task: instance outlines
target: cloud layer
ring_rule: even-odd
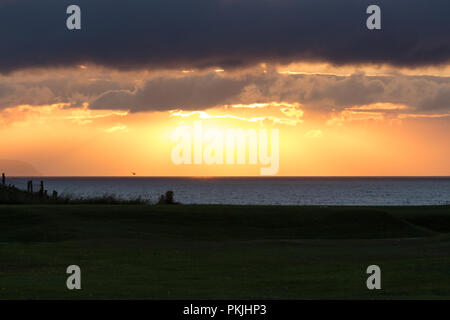
[[[450,2],[446,0],[377,0],[376,4],[382,8],[382,30],[372,32],[366,28],[366,8],[374,1],[362,0],[321,0],[311,1],[289,0],[130,0],[125,2],[110,0],[79,0],[75,1],[59,0],[1,0],[0,5],[0,72],[8,72],[23,68],[74,65],[82,63],[92,63],[120,69],[165,68],[200,68],[214,66],[229,68],[260,63],[288,63],[294,61],[325,61],[338,64],[373,63],[387,63],[400,66],[412,66],[444,63],[450,60]],[[69,4],[78,4],[82,11],[82,31],[69,31],[66,27],[66,9]]]
[[[104,73],[98,70],[79,70],[54,71],[48,74],[28,75],[24,72],[9,76],[0,76],[0,110],[21,105],[41,106],[64,103],[69,107],[79,107],[87,103],[90,109],[128,110],[132,112],[163,111],[176,109],[191,110],[204,110],[215,106],[228,105],[278,102],[299,103],[305,107],[319,111],[338,111],[349,107],[381,103],[389,103],[406,105],[416,112],[435,114],[450,112],[450,77],[410,76],[398,74],[379,76],[370,76],[360,72],[347,76],[325,75],[292,75],[280,74],[274,71],[253,71],[229,74],[212,72],[191,73],[180,76],[180,72],[164,73],[160,75],[150,75],[130,73]]]
[[[90,109],[115,109],[130,110],[134,112],[177,109],[205,109],[220,105],[262,103],[281,101],[289,103],[300,103],[307,107],[322,111],[341,110],[347,107],[358,105],[366,105],[376,103],[390,103],[407,105],[413,110],[427,113],[444,112],[450,111],[450,78],[422,76],[367,76],[363,73],[358,73],[348,76],[310,75],[298,75],[262,74],[247,74],[236,77],[227,77],[222,75],[210,74],[199,76],[188,76],[177,78],[151,79],[133,91],[125,90],[112,90],[104,93],[90,102]]]

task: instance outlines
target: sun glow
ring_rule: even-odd
[[[247,70],[229,70],[225,71],[180,69],[175,71],[135,72],[118,72],[87,65],[69,70],[56,69],[51,71],[57,82],[65,83],[66,77],[81,79],[79,86],[101,87],[114,83],[118,89],[112,92],[123,92],[136,99],[115,108],[94,109],[91,100],[83,96],[72,97],[71,101],[48,104],[18,104],[10,107],[10,100],[0,100],[7,106],[0,110],[0,138],[2,142],[2,157],[32,163],[43,175],[129,175],[130,171],[149,176],[255,176],[260,174],[259,169],[247,164],[221,165],[204,163],[193,166],[176,166],[171,160],[171,151],[174,146],[171,136],[175,128],[182,126],[193,127],[195,121],[201,120],[205,128],[256,130],[279,130],[279,175],[334,175],[450,175],[450,151],[447,145],[450,140],[450,115],[445,108],[432,112],[408,104],[383,101],[357,104],[351,98],[346,105],[337,105],[327,99],[309,102],[318,92],[316,82],[301,82],[308,86],[302,104],[291,97],[292,90],[285,91],[283,86],[292,74],[304,73],[327,74],[341,78],[362,70],[367,75],[389,73],[387,68],[338,67],[326,65],[298,64],[276,67],[266,64]],[[231,86],[230,99],[213,107],[191,106],[183,109],[177,102],[171,111],[156,104],[148,108],[140,99],[150,98],[139,92],[147,82],[167,77],[177,85],[184,85],[186,78],[206,77],[207,81],[229,79],[223,84]],[[251,84],[236,95],[233,90],[234,83],[246,78],[245,72],[250,72],[250,76],[277,77],[273,85],[281,88],[256,88]],[[25,73],[21,71],[16,76],[22,81],[36,83],[48,76],[41,73]],[[32,86],[29,93],[37,102],[42,96],[35,97],[35,91],[44,97],[50,93]],[[339,88],[335,82],[330,82],[327,89],[341,98]],[[439,70],[424,69],[414,71],[431,73]],[[435,95],[446,88],[436,87],[441,91],[431,92]],[[365,81],[355,76],[351,81]],[[447,66],[439,74],[444,77]],[[261,95],[259,91],[266,89],[267,93]],[[375,82],[374,89],[380,90]]]

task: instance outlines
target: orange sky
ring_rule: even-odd
[[[228,129],[278,129],[280,136],[279,166],[278,175],[289,176],[425,176],[450,176],[450,116],[445,110],[439,113],[423,114],[407,105],[386,102],[363,105],[355,105],[332,111],[323,111],[301,103],[289,103],[282,101],[264,102],[254,101],[250,103],[239,103],[195,110],[183,110],[176,106],[170,111],[130,112],[125,105],[123,110],[91,110],[86,102],[83,106],[71,107],[64,103],[49,105],[17,105],[0,110],[0,139],[2,143],[0,159],[24,161],[32,165],[43,175],[54,176],[128,176],[134,171],[139,176],[190,176],[259,175],[262,165],[205,165],[175,165],[171,159],[171,152],[176,143],[170,139],[173,132],[179,126],[192,127],[195,121],[201,121],[205,128]],[[355,73],[360,68],[342,68],[319,65],[314,66],[297,64],[277,68],[278,73],[298,73],[303,71],[309,73]],[[406,71],[420,75],[426,73],[441,77],[448,76],[448,66],[444,68]],[[111,72],[111,76],[136,77],[136,83],[140,81],[141,74],[120,74]],[[384,68],[366,68],[365,72],[393,72]],[[76,75],[80,70],[70,71],[59,70],[54,73],[72,72]]]

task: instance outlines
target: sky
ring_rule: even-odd
[[[10,175],[78,176],[195,176],[258,176],[267,165],[259,159],[251,164],[249,151],[245,163],[174,163],[174,149],[181,142],[173,134],[182,128],[185,139],[195,137],[195,125],[201,123],[203,129],[202,148],[206,148],[214,139],[207,139],[209,131],[224,134],[230,129],[278,134],[278,164],[274,174],[284,176],[450,176],[450,4],[447,0],[378,0],[374,1],[356,0],[202,0],[126,1],[0,0],[0,169]],[[381,30],[368,30],[366,8],[374,3],[381,8]],[[69,30],[66,25],[68,6],[76,4],[81,10],[81,30]],[[276,148],[270,143],[268,149],[274,154]]]

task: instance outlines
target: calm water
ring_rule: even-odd
[[[177,201],[188,204],[257,204],[308,205],[415,205],[450,204],[450,178],[275,178],[150,178],[140,177],[118,178],[69,178],[63,177],[53,178],[33,178],[34,190],[39,189],[38,182],[43,180],[48,191],[56,190],[61,194],[66,194],[85,197],[113,194],[122,198],[135,198],[139,196],[156,201],[159,195],[164,193],[168,190],[173,190]],[[15,185],[20,188],[26,189],[26,178],[9,178],[7,182]]]

